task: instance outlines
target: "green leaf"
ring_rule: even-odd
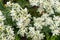
[[[55,35],[56,36],[51,36],[50,40],[55,40],[57,36]]]
[[[0,0],[0,10],[4,10],[4,8],[2,0]]]
[[[15,36],[15,40],[20,40],[20,39],[16,33]]]
[[[46,36],[46,40],[50,40],[50,36],[47,32],[45,38]]]

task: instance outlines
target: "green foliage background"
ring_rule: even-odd
[[[14,29],[14,33],[15,33],[15,40],[32,40],[30,38],[26,39],[26,37],[20,37],[20,35],[17,35],[17,31],[19,30],[16,28],[16,25],[15,22],[13,22],[11,17],[8,8],[5,7],[5,3],[10,0],[0,0],[0,10],[2,10],[3,13],[6,18],[6,20],[4,21],[6,25],[7,24],[7,25],[10,25],[13,26]],[[31,7],[28,0],[14,0],[12,2],[19,3],[22,6],[22,8],[25,8],[26,7],[28,8],[28,11],[32,15],[32,18],[34,15],[35,17],[39,17],[40,16],[39,13],[37,12],[37,9],[38,7],[35,6],[33,7],[32,6]],[[48,34],[49,33],[49,29],[47,28],[47,30],[46,29],[42,30],[45,34],[46,36],[44,40],[60,40],[60,36],[57,36],[57,38],[56,39],[53,37],[50,38],[51,35],[50,34]],[[58,14],[55,14],[58,15]],[[44,31],[45,30],[45,31]],[[48,32],[48,33],[47,32]]]

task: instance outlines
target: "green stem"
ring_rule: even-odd
[[[49,39],[50,37],[50,36],[47,32],[46,36],[46,40],[51,40]]]
[[[50,40],[55,40],[56,38],[56,36],[51,36]]]

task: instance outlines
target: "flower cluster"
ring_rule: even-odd
[[[19,34],[24,37],[26,33],[27,38],[30,37],[33,39],[31,40],[39,40],[43,39],[45,35],[44,36],[42,32],[41,34],[39,30],[35,30],[35,27],[31,27],[27,25],[30,25],[31,18],[30,20],[31,16],[28,12],[26,7],[24,10],[21,6],[20,8],[20,5],[16,3],[11,3],[10,2],[11,6],[7,5],[10,3],[8,1],[6,5],[9,7],[12,7],[12,10],[10,11],[13,21],[15,20],[17,25],[17,28],[19,28],[18,34]],[[27,28],[27,26],[28,26],[28,27]],[[28,30],[29,30],[29,31],[28,32]],[[33,34],[33,35],[32,36],[32,34]]]
[[[32,4],[32,1],[29,0],[29,1],[31,5],[35,6],[38,5],[39,6],[38,11],[40,14],[44,14],[42,16],[37,18],[35,16],[34,19],[34,25],[36,28],[36,29],[40,30],[44,27],[42,26],[48,26],[49,24],[49,29],[50,27],[52,34],[53,32],[53,37],[55,35],[59,35],[60,31],[60,26],[59,28],[60,24],[59,26],[60,22],[60,16],[55,16],[56,11],[58,13],[60,13],[60,4],[59,0],[37,0],[35,1],[33,0],[33,2]],[[53,17],[50,17],[51,14]],[[40,5],[37,4],[38,2],[39,4]],[[37,3],[35,2],[38,1]],[[55,15],[52,15],[53,14]],[[34,3],[34,5],[33,4]]]
[[[10,3],[12,5],[9,7],[12,7],[12,10],[10,11],[13,21],[16,20],[17,28],[19,28],[18,34],[19,34],[24,37],[25,32],[26,34],[27,29],[26,25],[27,27],[30,22],[31,15],[29,14],[28,13],[27,8],[23,9],[24,8],[20,7],[20,5],[16,3]],[[7,7],[9,3],[9,2],[7,2]]]
[[[44,14],[40,17],[36,18],[34,16],[34,27],[35,25],[36,29],[41,30],[45,25],[46,27],[49,26],[49,28],[50,28],[53,35],[53,36],[58,35],[60,34],[60,26],[59,28],[60,24],[60,16],[55,16],[55,14],[53,18],[48,16],[50,15],[48,14]]]
[[[39,5],[39,1],[41,0],[29,0],[30,4],[30,5],[34,6],[38,6]]]
[[[59,35],[60,33],[60,26],[59,28],[60,24],[60,16],[55,16],[54,14],[53,22],[54,22],[50,27],[51,31],[52,29],[53,37],[55,35]]]
[[[4,20],[6,19],[3,15],[1,11],[0,12],[0,40],[14,40],[14,32],[12,28],[10,27],[12,26],[4,25]]]
[[[29,27],[29,32],[27,33],[27,37],[31,37],[32,39],[33,40],[42,40],[45,36],[42,32],[41,34],[39,30],[35,30],[35,27]]]
[[[32,6],[35,6],[38,5],[40,7],[38,9],[39,12],[40,12],[41,15],[42,11],[46,11],[47,13],[49,13],[49,14],[54,14],[54,10],[55,10],[55,12],[60,13],[60,3],[59,0],[32,0],[33,1],[29,0],[30,3]],[[39,5],[38,4],[39,4]]]
[[[9,1],[9,2],[8,1],[6,5],[7,7],[12,8],[10,9],[10,15],[11,15],[13,21],[16,21],[17,28],[19,28],[17,33],[20,34],[22,37],[26,36],[28,38],[30,37],[32,40],[42,40],[45,36],[44,33],[42,33],[42,29],[43,29],[43,27],[48,27],[51,30],[52,36],[59,35],[60,34],[60,27],[59,27],[60,26],[60,16],[56,16],[56,14],[55,14],[57,12],[58,13],[60,12],[60,6],[59,6],[60,4],[59,0],[29,0],[31,6],[32,5],[32,6],[39,6],[38,10],[40,14],[42,13],[43,15],[40,16],[40,17],[35,17],[33,16],[32,18],[31,15],[28,12],[27,8],[25,8],[24,9],[18,3],[13,3]],[[10,29],[11,33],[13,34],[13,31],[12,31],[13,29]],[[7,30],[9,29],[10,26],[9,27],[7,27],[8,29]],[[0,18],[4,20],[3,18]],[[29,25],[31,25],[30,27]],[[31,21],[32,21],[32,24]],[[11,35],[14,36],[14,35]],[[52,2],[52,1],[54,1]],[[31,19],[32,19],[32,20]],[[6,29],[5,29],[6,30]],[[13,38],[13,37],[12,38]]]

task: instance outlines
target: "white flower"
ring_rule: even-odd
[[[60,31],[59,33],[59,30],[54,30],[53,32],[52,30],[53,36],[55,35],[59,35]]]
[[[60,6],[58,6],[55,10],[55,12],[60,13]]]
[[[60,23],[60,17],[59,16],[55,16],[54,14],[53,20],[53,24],[51,25],[50,26],[51,31],[53,35],[53,36],[58,35],[60,34],[60,27],[59,29]],[[58,19],[59,19],[59,20],[58,21]]]
[[[53,23],[53,21],[51,17],[47,17],[45,21],[45,25],[47,26],[48,25],[52,25]]]
[[[59,0],[40,0],[39,5],[40,3],[38,10],[39,13],[42,14],[41,12],[44,11],[46,11],[46,13],[51,14],[49,15],[54,14],[54,11],[55,9],[55,12],[60,13],[60,4]],[[53,9],[54,9],[54,10],[53,10]]]
[[[15,39],[14,36],[14,32],[12,28],[10,27],[12,26],[6,26],[6,30],[7,34],[6,33],[7,36],[5,37],[9,37],[5,40],[9,39],[7,40],[14,40]]]
[[[18,3],[11,3],[12,6],[10,6],[10,7],[12,7],[11,9],[13,10],[10,11],[12,18],[13,21],[16,21],[16,24],[17,24],[17,28],[19,28],[18,33],[19,34],[24,37],[25,32],[26,33],[27,27],[26,26],[28,26],[30,22],[31,15],[30,14],[28,14],[28,11],[27,8],[23,9]],[[9,7],[9,6],[8,7]]]
[[[1,22],[6,19],[3,15],[2,11],[0,11],[0,22]]]
[[[34,27],[29,27],[29,31],[30,30],[28,34],[27,32],[27,37],[31,37],[32,38],[34,36],[35,32],[34,28],[35,29]]]
[[[0,36],[1,40],[14,40],[15,39],[14,36],[14,32],[12,28],[10,27],[12,26],[3,25],[5,24],[0,24]]]
[[[35,6],[39,6],[39,0],[29,0],[30,4],[30,5]]]
[[[10,27],[12,26],[8,26],[0,23],[0,37],[1,39],[0,40],[14,40],[15,39],[14,36],[14,32],[12,28]]]
[[[0,16],[2,16],[3,15],[1,11],[0,12]]]
[[[35,18],[34,16],[34,25],[36,28],[37,29],[42,29],[42,27],[44,19],[39,17],[40,18]]]
[[[46,13],[41,16],[41,17],[45,19],[45,18],[49,17],[49,14]]]
[[[58,26],[60,25],[60,16],[54,16],[53,20],[54,20],[55,25]]]
[[[10,7],[11,5],[11,1],[7,2],[6,6]]]
[[[7,18],[4,17],[2,12],[0,10],[0,40],[14,40],[14,32],[12,28],[11,27],[11,26],[4,25],[4,20]]]
[[[42,32],[41,34],[39,30],[36,31],[34,27],[29,27],[29,31],[27,35],[27,37],[31,37],[32,39],[33,40],[42,40],[45,36],[45,34],[44,36]]]
[[[24,37],[27,32],[27,28],[23,28],[23,26],[20,30],[19,28],[18,34],[19,34]]]

